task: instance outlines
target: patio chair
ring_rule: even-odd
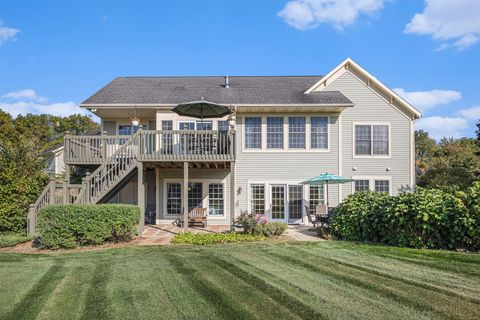
[[[313,225],[313,228],[316,228],[320,223],[320,221],[318,220],[316,215],[311,213],[309,208],[310,207],[306,205],[305,207],[305,211],[309,222]]]
[[[315,216],[316,214],[317,218],[321,224],[327,224],[328,222],[328,220],[329,214],[327,205],[323,204],[320,204],[316,206],[316,211]]]

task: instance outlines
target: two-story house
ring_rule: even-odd
[[[395,194],[415,187],[414,156],[414,121],[422,115],[411,105],[349,58],[324,76],[252,76],[208,77],[122,77],[115,79],[81,104],[100,118],[104,134],[97,136],[65,136],[66,183],[57,186],[53,181],[31,209],[29,225],[34,225],[35,212],[43,206],[53,203],[132,203],[140,206],[148,223],[170,223],[179,218],[187,193],[189,208],[200,207],[207,208],[209,224],[230,225],[235,216],[244,210],[266,213],[272,221],[282,221],[292,224],[307,223],[304,204],[312,208],[325,201],[326,193],[323,186],[304,186],[300,182],[325,172],[353,178],[353,183],[330,186],[328,203],[333,207],[354,191],[372,190]],[[202,120],[179,116],[171,110],[179,104],[201,99],[232,107],[233,114],[227,118]],[[71,166],[90,167],[92,171],[80,185],[71,185],[69,179]],[[199,139],[211,142],[212,148],[196,148],[193,143]]]

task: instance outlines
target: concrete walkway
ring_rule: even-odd
[[[286,240],[303,241],[317,242],[318,241],[324,241],[325,239],[319,237],[315,231],[311,230],[311,226],[305,225],[289,225],[287,230],[283,236]]]

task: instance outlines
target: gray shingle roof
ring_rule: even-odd
[[[209,77],[118,77],[81,104],[91,105],[100,104],[176,104],[199,100],[203,97],[207,101],[223,104],[346,104],[353,103],[341,93],[337,91],[325,91],[308,94],[303,93],[318,81],[322,76],[230,76],[230,88],[224,88],[224,77],[218,76]]]

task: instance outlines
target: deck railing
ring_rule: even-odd
[[[233,161],[235,156],[235,146],[234,131],[200,130],[194,130],[190,131],[184,130],[140,130],[138,136],[138,149],[134,150],[138,160],[143,161]],[[127,140],[130,136],[78,136],[66,135],[65,140],[65,163],[70,164],[102,164],[107,159],[111,158],[117,151]]]
[[[75,185],[56,182],[55,179],[51,179],[50,181],[40,195],[35,203],[30,205],[28,214],[27,219],[27,230],[29,235],[34,235],[36,227],[37,217],[38,213],[41,209],[50,205],[71,204],[75,201],[79,191],[82,185]]]

